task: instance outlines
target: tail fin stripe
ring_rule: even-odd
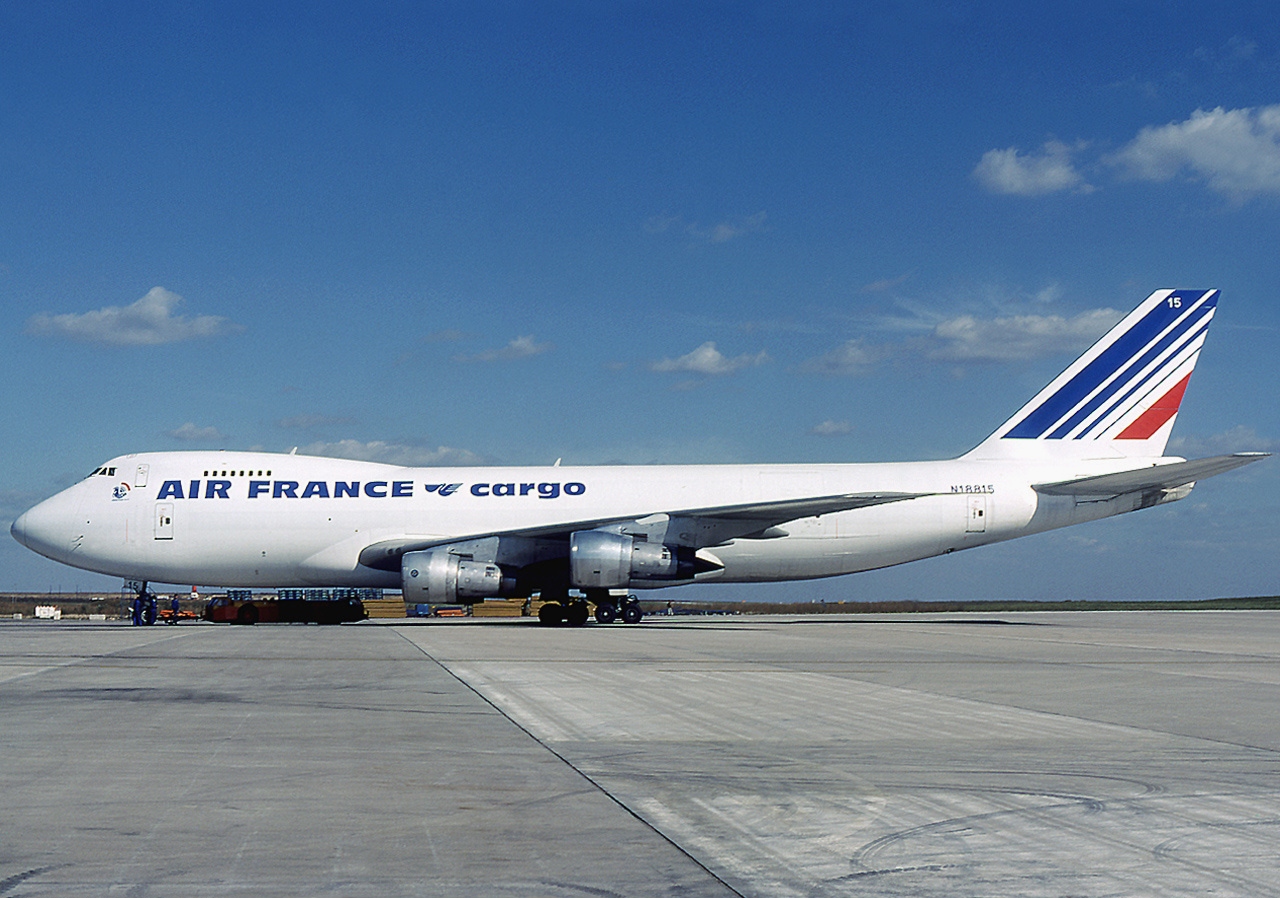
[[[1208,328],[1208,321],[1205,321],[1190,337],[1186,339],[1166,358],[1165,362],[1153,368],[1142,377],[1128,390],[1075,436],[1076,440],[1083,438],[1100,425],[1110,421],[1113,414],[1124,405],[1137,393],[1144,388],[1149,388],[1153,379],[1161,377],[1187,357],[1199,351]]]
[[[1184,309],[1173,301],[1177,294],[1167,297],[1104,349],[1065,384],[1035,408],[1016,425],[1005,433],[1005,438],[1024,439],[1040,438],[1107,382],[1123,365],[1163,336],[1167,328],[1180,323],[1190,327],[1209,316],[1216,305],[1216,290],[1204,296],[1190,309]]]
[[[1164,453],[1189,378],[1199,359],[1221,293],[1215,289],[1163,289],[1154,291],[963,458],[969,459],[1004,460],[1158,458]]]
[[[1058,390],[1033,410],[1016,426],[1006,434],[1006,438],[1033,439],[1041,437],[1056,423],[1086,397],[1139,348],[1161,332],[1168,322],[1168,308],[1159,304],[1118,340],[1109,346]]]
[[[1119,434],[1115,439],[1148,439],[1177,413],[1190,376],[1189,372],[1170,390]]]
[[[1213,313],[1212,308],[1195,319],[1190,315],[1171,330],[1119,376],[1095,395],[1051,434],[1049,439],[1056,440],[1065,437],[1119,391],[1133,383],[1133,388],[1082,431],[1076,434],[1076,439],[1085,435],[1139,389],[1167,366],[1172,359],[1176,358],[1206,330]],[[1188,329],[1198,324],[1200,328],[1186,339]],[[1168,352],[1171,344],[1183,340],[1173,352]],[[1153,368],[1152,363],[1162,356],[1166,357]]]

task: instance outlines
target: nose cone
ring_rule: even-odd
[[[25,536],[27,515],[25,512],[17,518],[11,526],[11,535],[21,544],[30,548]]]
[[[72,551],[77,522],[78,498],[68,495],[68,491],[54,496],[40,503],[19,516],[11,526],[11,533],[16,540],[28,548],[51,559],[65,561]]]

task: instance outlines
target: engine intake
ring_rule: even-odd
[[[516,587],[516,581],[497,564],[467,560],[449,552],[445,547],[408,553],[403,556],[401,565],[403,597],[406,603],[457,604],[470,604],[487,598],[511,595]]]
[[[692,580],[696,569],[694,550],[686,547],[676,547],[639,540],[632,536],[595,530],[573,532],[570,537],[570,584],[578,589],[599,588],[626,588],[638,581]]]

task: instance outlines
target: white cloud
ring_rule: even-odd
[[[664,233],[674,228],[681,226],[683,221],[682,216],[678,215],[661,215],[657,216],[652,216],[645,221],[644,226],[645,232],[653,234]]]
[[[181,441],[194,442],[214,442],[226,439],[225,435],[217,428],[213,426],[200,427],[191,422],[187,422],[177,428],[166,433],[168,437]]]
[[[1185,121],[1143,128],[1134,139],[1108,160],[1131,176],[1148,181],[1168,181],[1184,171],[1205,182],[1212,189],[1238,202],[1260,194],[1280,194],[1280,109],[1279,105],[1226,110],[1221,107],[1210,110],[1197,110]]]
[[[352,418],[314,414],[301,414],[284,418],[278,422],[278,426],[284,429],[300,429],[304,430],[328,426],[349,425],[353,423]]]
[[[887,356],[888,350],[884,347],[867,345],[860,337],[848,341],[830,352],[803,362],[800,367],[801,372],[831,376],[864,374]]]
[[[0,520],[12,521],[39,502],[49,497],[47,493],[33,490],[0,490]],[[71,478],[67,485],[77,482],[77,478]]]
[[[765,231],[767,215],[764,210],[752,215],[734,219],[730,219],[708,226],[704,226],[696,222],[688,222],[680,215],[653,216],[644,223],[645,232],[656,234],[679,230],[698,241],[716,244],[724,243],[746,235]]]
[[[1204,437],[1192,435],[1176,436],[1169,441],[1169,453],[1190,457],[1197,457],[1253,451],[1272,452],[1280,452],[1280,440],[1260,437],[1253,428],[1243,425],[1238,425],[1230,430]]]
[[[674,358],[667,358],[651,364],[651,369],[658,372],[688,372],[711,376],[726,375],[747,367],[757,366],[770,360],[765,350],[753,355],[745,354],[729,359],[717,350],[715,342],[708,341],[682,357]]]
[[[851,339],[832,350],[802,363],[799,370],[804,373],[831,376],[863,375],[882,362],[892,359],[923,359],[940,362],[998,362],[1017,361],[1083,351],[1123,317],[1123,313],[1110,309],[1094,309],[1071,317],[1033,314],[981,318],[974,315],[963,315],[937,321],[923,334],[885,343],[868,344],[861,338]],[[895,326],[917,331],[919,325],[914,319]]]
[[[1058,141],[1047,141],[1039,153],[1021,155],[1016,147],[988,150],[973,171],[973,176],[987,189],[996,193],[1026,196],[1040,195],[1067,190],[1086,192],[1092,190],[1071,162],[1072,147]]]
[[[439,331],[433,332],[422,338],[422,342],[429,343],[458,342],[468,337],[465,333],[457,329],[446,329]]]
[[[516,338],[500,349],[484,351],[473,355],[454,355],[454,360],[460,362],[487,362],[517,360],[532,357],[546,352],[554,347],[549,343],[537,343],[533,335],[524,335]]]
[[[300,454],[379,462],[407,466],[466,466],[484,464],[486,459],[468,450],[444,446],[432,447],[376,441],[363,442],[351,439],[330,442],[316,442],[298,449]]]
[[[887,278],[878,280],[865,285],[859,289],[864,293],[874,293],[890,291],[894,288],[903,284],[911,278],[913,273],[909,272],[893,278]]]
[[[41,336],[55,336],[85,342],[122,346],[152,346],[192,339],[221,336],[241,332],[243,327],[218,316],[199,316],[192,318],[174,315],[174,311],[183,301],[181,296],[157,286],[131,305],[123,307],[108,306],[98,310],[77,314],[38,314],[28,319],[27,332]]]
[[[766,213],[762,211],[738,220],[720,222],[707,229],[702,229],[691,225],[687,230],[690,235],[707,241],[714,244],[724,243],[742,236],[749,234],[762,232],[765,228]]]
[[[1061,299],[1065,294],[1064,288],[1059,284],[1053,283],[1032,294],[1033,301],[1043,304],[1051,304]]]
[[[1123,317],[1123,313],[1110,309],[1097,309],[1081,313],[1071,318],[1055,315],[1021,315],[983,319],[968,315],[948,319],[937,324],[928,340],[927,356],[946,361],[1000,361],[1023,360],[1085,349]]]
[[[828,419],[815,426],[809,431],[811,435],[826,436],[841,436],[850,434],[853,431],[850,422],[843,420],[839,421]]]
[[[1257,58],[1258,45],[1256,41],[1239,35],[1234,35],[1225,42],[1215,47],[1199,47],[1192,53],[1193,57],[1211,65],[1220,71],[1226,71],[1238,65],[1254,62]]]

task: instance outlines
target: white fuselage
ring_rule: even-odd
[[[886,464],[415,468],[338,459],[246,452],[166,452],[121,456],[18,518],[11,530],[30,549],[70,565],[139,581],[248,587],[401,586],[406,595],[430,603],[539,593],[559,605],[577,588],[609,618],[610,591],[702,581],[760,582],[827,577],[880,568],[1182,499],[1197,481],[1262,458],[1248,452],[1188,461],[1163,455],[1185,390],[1217,306],[1218,290],[1162,290],[1152,293],[970,453],[956,460]],[[585,603],[570,603],[574,622],[583,623]]]
[[[16,539],[43,555],[80,568],[136,580],[243,587],[334,586],[398,586],[401,573],[361,565],[361,550],[386,540],[442,541],[585,521],[626,520],[689,509],[850,493],[900,492],[927,496],[786,522],[754,538],[736,538],[697,551],[716,568],[698,574],[697,581],[754,582],[827,577],[884,567],[1112,515],[1140,507],[1133,494],[1099,502],[1038,494],[1031,485],[1133,468],[1135,460],[965,460],[881,464],[415,468],[319,457],[241,452],[161,452],[118,457],[88,478],[26,512],[12,527]]]

